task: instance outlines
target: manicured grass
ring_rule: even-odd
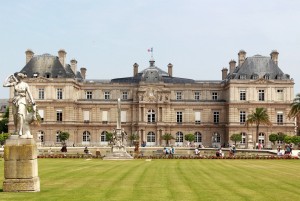
[[[61,201],[71,200],[73,201],[78,200],[82,201],[95,200],[106,201],[115,200],[142,201],[146,200],[157,201],[169,201],[178,200],[183,201],[196,200],[252,200],[256,201],[263,200],[290,200],[299,200],[300,192],[300,160],[209,160],[211,159],[193,160],[157,160],[147,161],[143,160],[121,161],[105,161],[97,159],[88,160],[82,159],[39,159],[39,175],[41,183],[41,192],[35,193],[16,193],[0,192],[0,200],[22,201],[31,200],[57,200]],[[0,188],[2,191],[3,179],[3,158],[0,162]]]

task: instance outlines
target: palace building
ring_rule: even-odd
[[[140,142],[145,141],[147,146],[162,146],[167,143],[161,138],[165,133],[169,133],[175,138],[170,143],[176,146],[186,146],[185,134],[195,134],[195,145],[201,144],[207,147],[217,147],[232,144],[229,137],[233,134],[242,134],[242,141],[238,144],[242,148],[252,148],[255,143],[259,142],[270,147],[269,135],[273,133],[283,133],[289,135],[295,135],[295,122],[287,117],[294,95],[294,82],[290,75],[284,73],[278,66],[278,52],[273,50],[269,56],[256,55],[246,58],[246,52],[242,50],[238,52],[238,62],[230,60],[228,68],[221,69],[220,80],[196,80],[178,77],[173,74],[173,66],[170,62],[165,69],[156,66],[153,56],[149,62],[149,66],[141,67],[137,64],[133,64],[133,76],[105,80],[87,79],[86,74],[87,68],[77,69],[77,61],[73,58],[68,65],[66,59],[66,50],[60,49],[57,56],[47,54],[35,55],[32,50],[26,50],[26,65],[19,71],[28,75],[26,81],[29,85],[37,106],[42,122],[40,126],[31,126],[32,133],[36,139],[40,139],[43,146],[62,146],[57,136],[59,132],[66,131],[71,134],[67,144],[78,146],[107,146],[106,133],[111,132],[116,128],[117,120],[117,99],[121,98],[121,125],[127,135],[138,134]],[[244,125],[248,115],[258,107],[265,107],[273,125],[271,126],[260,125],[260,133],[256,137],[256,124],[248,128]],[[13,132],[14,128],[11,114],[10,116],[9,131]],[[13,98],[13,88],[9,96]]]

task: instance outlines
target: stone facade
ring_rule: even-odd
[[[152,57],[150,61],[150,66],[140,71],[138,64],[133,64],[133,76],[108,80],[90,80],[85,78],[86,68],[81,68],[81,72],[77,72],[77,61],[73,58],[70,65],[66,64],[66,52],[60,49],[58,58],[48,54],[26,57],[27,63],[21,71],[28,75],[27,82],[30,86],[40,114],[43,120],[40,127],[36,126],[31,127],[32,133],[36,139],[41,139],[41,144],[45,146],[62,146],[57,140],[57,132],[66,131],[70,133],[70,138],[67,146],[106,146],[105,132],[112,132],[117,123],[117,99],[121,97],[122,109],[121,120],[122,126],[127,134],[138,133],[140,137],[140,142],[145,141],[147,146],[162,146],[166,144],[161,135],[171,133],[175,139],[170,143],[177,146],[187,146],[184,135],[191,133],[196,135],[195,145],[202,144],[208,147],[225,145],[234,143],[229,140],[230,135],[238,133],[243,134],[243,140],[239,147],[247,147],[248,140],[252,138],[254,143],[258,141],[262,142],[265,146],[269,146],[268,136],[272,133],[282,133],[294,136],[295,122],[287,118],[291,103],[294,97],[294,82],[289,76],[281,71],[278,66],[278,57],[265,57],[258,55],[247,58],[245,51],[239,51],[238,66],[235,61],[230,61],[229,66],[230,72],[226,67],[222,69],[221,79],[214,81],[186,79],[172,76],[173,64],[166,65],[167,73],[157,67]],[[247,129],[243,124],[248,115],[258,107],[266,108],[273,126],[272,127],[261,125],[260,130],[260,135],[256,137],[255,124]],[[9,130],[13,131],[12,117],[10,119]]]

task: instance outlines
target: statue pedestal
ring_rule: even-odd
[[[23,139],[16,135],[12,135],[6,142],[4,149],[4,173],[3,192],[40,192],[40,181],[38,176],[37,149],[36,142],[32,139]]]
[[[112,153],[109,154],[102,159],[105,160],[131,160],[134,158],[131,155],[126,152],[125,146],[119,146],[113,145],[111,149]]]

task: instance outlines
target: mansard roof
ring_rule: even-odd
[[[193,83],[196,81],[192,79],[190,79],[175,77],[170,76],[169,74],[156,66],[155,67],[155,62],[153,58],[154,57],[152,57],[149,62],[150,62],[150,66],[139,72],[136,76],[112,79],[111,82],[116,83],[138,83],[142,81],[152,83],[158,82],[171,83]]]
[[[38,74],[40,76],[51,78],[75,78],[75,74],[72,70],[70,66],[71,65],[66,65],[66,67],[63,66],[59,60],[59,57],[48,54],[42,54],[44,55],[39,55],[33,56],[29,62],[25,65],[21,72],[25,73],[30,79],[30,77],[34,77],[34,74]]]
[[[283,73],[283,72],[279,67],[271,58],[272,57],[257,55],[252,56],[254,57],[249,57],[245,59],[244,63],[240,66],[237,66],[234,71],[232,75],[230,75],[231,79],[256,79],[260,78],[275,79],[289,79],[289,75]]]

